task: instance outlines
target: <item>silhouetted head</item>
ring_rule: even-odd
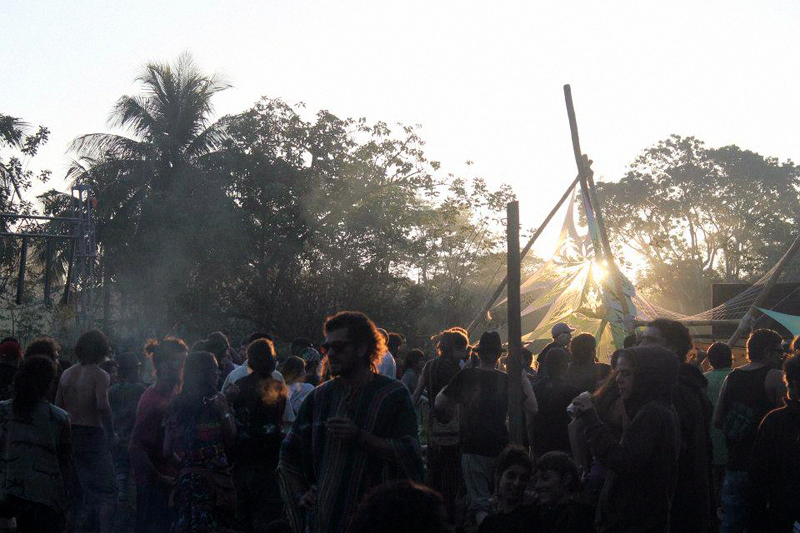
[[[75,354],[81,364],[97,364],[107,357],[110,352],[110,346],[107,338],[100,330],[90,330],[82,335],[78,340],[75,347]]]
[[[693,347],[693,343],[691,335],[687,327],[678,321],[662,318],[649,322],[641,338],[641,345],[649,345],[660,346],[669,349],[677,356],[680,361],[685,361],[689,352]]]
[[[724,369],[732,367],[732,355],[731,348],[726,343],[720,342],[714,342],[709,348],[707,352],[707,357],[711,366],[715,369]]]

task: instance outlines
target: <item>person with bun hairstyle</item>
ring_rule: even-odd
[[[167,337],[160,341],[148,340],[143,350],[152,361],[157,380],[142,395],[138,404],[135,423],[132,431],[130,443],[130,456],[137,489],[137,506],[136,529],[137,533],[167,533],[171,530],[172,514],[169,505],[169,498],[174,482],[176,472],[163,453],[163,426],[169,404],[179,388],[183,367],[188,351],[186,344],[179,338]]]

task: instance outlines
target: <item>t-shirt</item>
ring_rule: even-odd
[[[396,362],[392,354],[387,350],[382,356],[378,364],[377,369],[379,373],[396,380],[397,372]]]
[[[288,386],[288,400],[295,415],[296,416],[305,398],[315,387],[314,385],[304,382],[295,382]]]
[[[163,475],[174,475],[175,472],[170,463],[163,454],[164,432],[163,426],[170,402],[174,395],[172,391],[164,392],[151,385],[141,396],[137,409],[136,419],[131,436],[131,443],[135,444],[143,449],[158,472]],[[137,484],[144,484],[148,482],[146,469],[141,465],[137,465],[134,460],[132,464]]]
[[[572,385],[561,379],[557,380],[547,379],[538,382],[534,388],[534,392],[537,399],[539,409],[534,421],[532,446],[537,455],[553,451],[561,451],[571,454],[571,449],[569,439],[568,428],[571,418],[567,411],[567,407],[576,396],[583,391],[579,388]]]
[[[496,457],[505,447],[509,440],[506,422],[508,406],[508,375],[504,372],[492,369],[474,368],[460,370],[441,392],[462,407],[459,411],[462,453]]]
[[[774,406],[767,395],[765,388],[765,379],[771,368],[766,366],[750,370],[735,369],[728,375],[725,395],[723,399],[724,403],[721,407],[723,415],[723,430],[725,434],[728,453],[728,468],[735,470],[747,470],[749,465],[751,451],[756,435],[758,427],[764,417]]]
[[[282,416],[287,402],[286,389],[283,383],[270,379],[262,386],[261,381],[257,375],[251,374],[237,381],[239,392],[231,404],[237,429],[235,454],[234,459],[244,464],[264,464],[277,466],[278,456],[283,435],[282,428]]]
[[[715,369],[703,374],[709,382],[706,390],[709,400],[715,409],[722,385],[726,377],[731,372],[731,368]],[[715,427],[711,427],[711,437],[713,453],[713,464],[719,466],[723,466],[727,464],[727,447],[724,434],[721,429]]]

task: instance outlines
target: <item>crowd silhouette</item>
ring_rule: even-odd
[[[320,345],[298,337],[281,354],[269,333],[249,334],[234,349],[223,332],[214,332],[190,346],[175,336],[149,341],[135,351],[116,348],[100,330],[85,331],[74,345],[75,362],[65,360],[55,339],[40,336],[24,346],[9,336],[0,345],[0,532],[200,532],[479,532],[579,533],[586,532],[787,532],[800,530],[800,341],[785,343],[778,333],[765,329],[753,330],[746,343],[747,362],[734,368],[731,347],[716,342],[705,352],[695,347],[688,329],[678,322],[657,318],[631,338],[604,363],[598,360],[596,338],[560,322],[552,328],[553,341],[537,355],[523,349],[521,374],[514,376],[498,332],[488,331],[472,346],[466,330],[453,326],[432,339],[432,356],[400,335],[380,329],[363,313],[343,311],[325,319]],[[508,430],[510,416],[521,416],[525,431],[515,444]],[[509,386],[520,383],[520,405],[510,405]]]

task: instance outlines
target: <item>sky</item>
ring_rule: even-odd
[[[51,129],[50,141],[29,164],[32,169],[48,168],[54,173],[50,186],[63,189],[69,141],[81,134],[106,131],[109,111],[120,96],[137,92],[135,77],[147,61],[172,61],[187,50],[204,71],[220,73],[234,86],[215,98],[216,116],[245,111],[263,96],[304,103],[310,112],[325,109],[341,117],[360,117],[389,123],[420,124],[428,158],[441,161],[443,173],[483,177],[492,187],[508,182],[519,197],[523,230],[535,228],[577,174],[562,90],[567,82],[572,88],[583,151],[593,160],[596,180],[618,180],[639,152],[672,134],[697,137],[712,147],[734,144],[767,156],[800,161],[800,97],[800,2],[794,1],[567,1],[537,2],[290,0],[238,1],[0,0],[5,25],[0,36],[0,62],[5,80],[0,86],[0,112]],[[551,232],[537,249],[542,254],[555,235]]]

